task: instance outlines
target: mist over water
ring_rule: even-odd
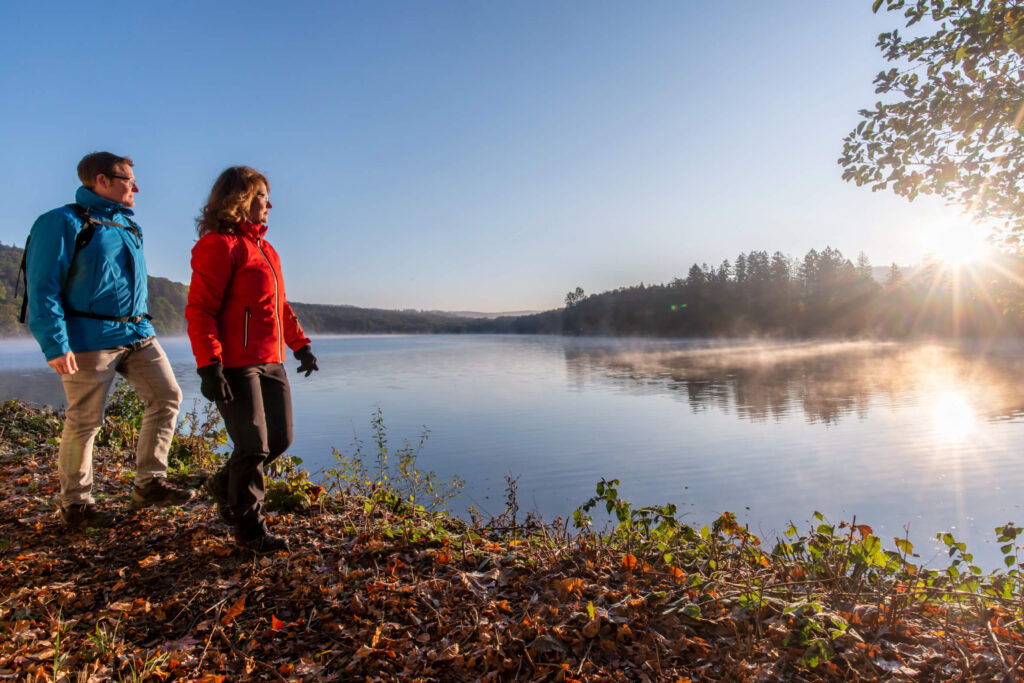
[[[835,423],[851,415],[864,419],[871,405],[891,408],[911,404],[926,396],[958,396],[970,409],[971,417],[980,420],[1010,420],[1024,416],[1024,360],[1019,343],[1002,340],[991,344],[967,343],[806,342],[753,344],[704,342],[707,346],[669,350],[635,349],[628,343],[595,348],[567,348],[566,355],[570,375],[582,378],[600,376],[627,389],[631,383],[649,390],[681,393],[695,412],[714,408],[752,421],[777,420],[801,414],[808,423]]]
[[[835,522],[852,519],[871,525],[883,539],[904,535],[905,524],[924,561],[936,555],[935,531],[952,530],[986,567],[1000,564],[992,527],[1012,520],[1022,524],[1020,453],[1024,430],[1024,343],[1003,340],[996,343],[773,342],[570,338],[515,336],[395,336],[387,337],[322,337],[313,342],[322,370],[309,379],[292,376],[297,438],[290,452],[303,458],[311,472],[331,466],[330,447],[349,451],[354,435],[370,443],[369,416],[380,405],[393,447],[407,439],[415,444],[425,425],[431,432],[419,464],[443,477],[458,473],[468,484],[456,511],[472,505],[494,515],[502,511],[505,474],[517,476],[521,510],[537,510],[547,519],[566,515],[592,495],[600,477],[619,478],[621,495],[637,504],[676,503],[688,524],[703,525],[728,509],[769,541],[792,520],[802,527],[816,509]],[[29,341],[0,343],[0,395],[51,404],[63,401],[60,385]],[[190,407],[199,382],[184,339],[163,340]]]

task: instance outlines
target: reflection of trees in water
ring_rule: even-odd
[[[892,407],[923,402],[940,393],[952,392],[963,397],[977,414],[992,421],[1024,416],[1024,393],[1018,389],[1024,382],[1024,363],[1019,345],[1005,343],[997,349],[966,345],[852,342],[742,345],[667,350],[664,345],[569,345],[565,354],[570,379],[580,385],[591,382],[643,393],[667,392],[685,399],[694,412],[716,409],[752,421],[780,420],[801,410],[807,422],[831,424],[851,415],[864,419],[873,400]]]

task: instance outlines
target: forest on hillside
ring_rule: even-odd
[[[828,247],[821,251],[812,249],[800,260],[781,253],[752,250],[715,266],[693,264],[685,275],[665,284],[631,286],[588,296],[580,286],[565,296],[565,307],[531,315],[473,319],[433,312],[400,311],[291,302],[306,331],[313,334],[422,333],[508,333],[683,337],[758,336],[783,337],[879,337],[883,338],[1024,335],[1024,258],[1014,255],[995,255],[980,263],[956,267],[936,261],[902,271],[894,263],[880,283],[872,274],[872,265],[863,253],[852,262],[838,250]],[[187,287],[166,278],[149,277],[149,311],[160,334],[183,334]],[[0,336],[27,334],[27,327],[16,322],[22,296],[13,296],[22,250],[0,244]]]
[[[371,334],[376,333],[455,333],[467,331],[468,318],[437,313],[360,308],[353,306],[309,304],[290,302],[307,333]],[[18,322],[24,287],[18,281],[19,268],[23,252],[21,248],[0,244],[0,337],[30,335],[27,325]],[[159,335],[179,335],[185,333],[184,309],[187,299],[188,286],[165,278],[148,276],[148,310]]]
[[[883,338],[1024,335],[1024,258],[1003,254],[978,263],[956,267],[936,261],[902,271],[894,263],[881,283],[872,276],[872,265],[863,253],[853,262],[838,250],[827,247],[821,251],[812,249],[799,261],[779,252],[753,251],[739,254],[733,263],[725,259],[718,267],[693,264],[685,277],[677,277],[667,284],[633,286],[587,296],[581,287],[565,295],[566,308],[528,316],[476,322],[471,331],[680,337],[757,336],[786,337],[879,337]]]

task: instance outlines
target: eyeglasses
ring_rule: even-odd
[[[135,178],[113,174],[104,174],[111,178],[125,180],[133,187],[137,184]]]

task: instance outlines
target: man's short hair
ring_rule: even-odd
[[[107,152],[93,152],[82,158],[77,167],[78,176],[84,186],[90,189],[95,183],[96,176],[102,174],[110,176],[115,173],[115,166],[121,164],[131,167],[134,163],[131,158],[120,156]]]

